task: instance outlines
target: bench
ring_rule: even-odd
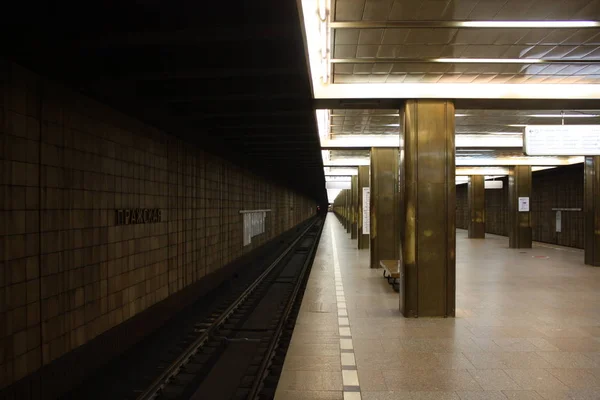
[[[383,269],[383,277],[387,279],[388,283],[391,284],[395,291],[399,291],[399,280],[400,276],[399,267],[399,260],[380,260],[380,265]]]

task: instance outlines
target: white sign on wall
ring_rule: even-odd
[[[556,232],[562,232],[562,212],[560,211],[556,211]]]
[[[484,188],[487,189],[502,189],[503,187],[503,181],[484,181]]]
[[[370,234],[370,187],[364,187],[362,195],[362,213],[363,221],[362,230],[362,234]]]
[[[240,213],[243,214],[243,246],[250,245],[253,237],[261,234],[265,232],[265,225],[266,213],[271,211],[270,209],[268,210],[241,210]]]
[[[530,125],[525,127],[523,151],[526,155],[535,156],[585,156],[600,155],[600,125]]]
[[[530,210],[530,201],[529,197],[519,197],[518,200],[518,211],[521,212],[529,212]]]
[[[351,189],[351,182],[347,181],[330,181],[326,182],[326,189]]]

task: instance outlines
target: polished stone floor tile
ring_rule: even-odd
[[[390,391],[362,391],[362,400],[413,400],[412,394],[410,392]]]
[[[410,393],[412,394],[411,400],[461,400],[457,393],[453,392],[435,391],[418,391]]]
[[[599,368],[600,364],[592,359],[586,356],[585,353],[569,352],[538,352],[537,354],[541,356],[545,360],[552,365],[552,368]]]
[[[531,352],[504,352],[500,353],[497,353],[497,355],[502,362],[507,365],[509,369],[538,369],[551,368],[551,364],[542,358],[539,354]]]
[[[526,390],[537,390],[564,391],[570,389],[546,369],[508,369],[504,371],[522,388]]]
[[[358,372],[361,390],[366,391],[387,391],[388,389],[386,385],[384,377],[382,371],[378,370],[365,370],[361,369]]]
[[[573,352],[600,352],[600,341],[598,341],[592,337],[579,337],[577,338],[549,338],[548,341],[562,351]]]
[[[532,249],[511,250],[505,237],[487,235],[485,240],[469,240],[465,231],[457,230],[457,317],[405,319],[398,311],[399,297],[381,276],[381,270],[369,268],[369,250],[359,250],[334,216],[330,214],[325,225],[278,389],[276,399],[342,399],[340,334],[338,317],[347,318],[352,336],[352,348],[363,400],[422,400],[426,399],[479,400],[511,399],[515,400],[600,399],[600,269],[583,266],[583,251],[537,244]],[[334,278],[332,235],[335,239],[341,281]]]
[[[500,391],[491,391],[485,390],[487,391],[461,391],[457,392],[457,394],[461,400],[507,400],[507,397]]]
[[[543,338],[528,338],[527,340],[531,343],[537,347],[538,351],[542,351],[546,352],[551,351],[559,351],[561,350]]]
[[[279,400],[343,400],[343,395],[342,391],[302,391],[286,390],[278,391],[276,399]]]
[[[475,380],[467,370],[452,370],[402,369],[404,370],[382,371],[387,387],[392,390],[427,391],[477,391],[483,389]]]
[[[571,400],[596,400],[600,399],[600,389],[583,389],[579,390],[572,390],[568,392],[568,394]]]
[[[571,389],[600,388],[600,379],[591,372],[584,369],[572,369],[549,369],[548,371]]]
[[[343,389],[342,380],[342,376],[340,372],[305,371],[286,371],[286,373],[281,375],[278,385],[278,389],[294,391],[334,391]]]
[[[501,369],[482,369],[478,370],[468,370],[480,386],[485,390],[495,390],[499,391],[504,390],[518,390],[522,388]]]
[[[535,391],[525,390],[505,390],[501,392],[510,400],[543,400],[543,397]]]
[[[573,398],[570,394],[568,390],[548,390],[540,389],[536,391],[544,400],[573,400]]]
[[[339,338],[338,343],[334,344],[301,344],[291,343],[288,349],[287,355],[292,356],[339,356],[340,352],[339,343]]]
[[[291,371],[325,371],[323,372],[341,371],[341,364],[339,355],[329,356],[324,356],[320,355],[316,356],[298,355],[288,355],[286,360],[285,369]]]

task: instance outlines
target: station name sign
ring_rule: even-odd
[[[160,209],[143,209],[137,208],[135,209],[116,209],[116,224],[119,225],[140,224],[162,222],[162,213]]]
[[[589,156],[600,155],[600,125],[530,125],[525,127],[524,138],[523,142],[524,146],[523,150],[526,155],[533,156]]]

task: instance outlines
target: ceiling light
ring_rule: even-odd
[[[558,168],[555,166],[532,166],[532,172],[535,172],[549,169]]]
[[[528,125],[524,124],[511,124],[506,126],[513,127],[525,127]]]
[[[526,115],[527,117],[540,118],[589,118],[600,117],[600,115],[594,114],[540,114],[532,114],[530,115]]]
[[[600,22],[594,21],[464,21],[459,24],[464,27],[487,28],[575,28],[596,27],[600,27]]]
[[[455,114],[455,117],[463,117],[470,116],[470,114]]]
[[[521,135],[524,133],[522,132],[456,132],[456,135]]]
[[[487,149],[476,150],[472,150],[464,149],[466,150],[460,149],[455,150],[458,152],[492,152],[495,150]]]
[[[512,59],[508,58],[504,59],[498,58],[438,58],[433,60],[434,62],[445,63],[497,63],[508,64],[512,63],[519,64],[528,64],[541,63],[545,61],[541,59]]]
[[[319,0],[318,4],[318,8],[319,18],[322,20],[320,21],[325,21],[327,17],[328,9],[327,4],[327,0]]]

